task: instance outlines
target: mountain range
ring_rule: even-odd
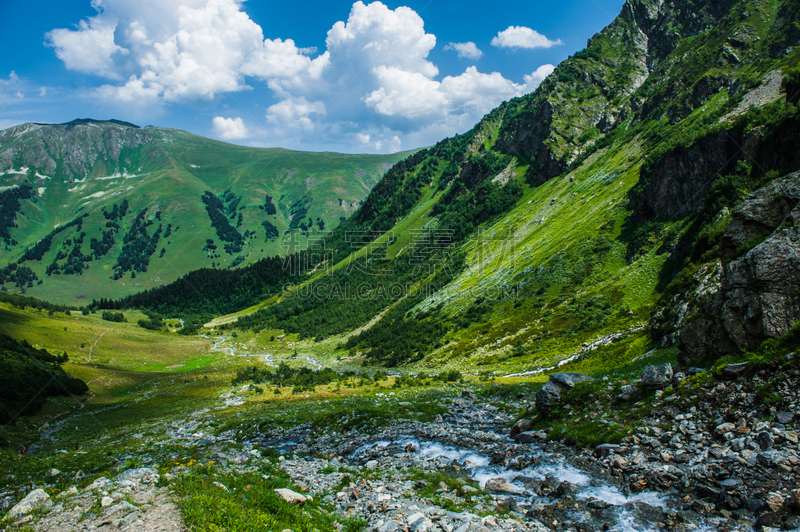
[[[386,170],[409,153],[390,155],[354,155],[294,152],[289,150],[248,148],[210,140],[179,130],[137,126],[124,122],[80,119],[61,125],[24,124],[0,132],[0,200],[3,210],[0,232],[3,248],[0,282],[38,297],[66,302],[95,297],[118,297],[172,281],[191,270],[207,267],[224,268],[246,265],[264,257],[284,253],[283,235],[292,230],[302,243],[309,232],[331,230],[354,211]]]

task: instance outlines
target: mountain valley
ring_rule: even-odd
[[[7,530],[339,530],[459,532],[498,530],[800,530],[800,369],[800,109],[800,1],[745,0],[705,3],[628,0],[617,18],[550,74],[533,93],[504,102],[468,131],[419,150],[386,156],[302,153],[231,146],[175,130],[82,120],[59,126],[24,125],[0,132],[3,259],[0,263],[0,346],[8,387],[21,393],[4,399],[0,457],[6,475],[0,497]]]

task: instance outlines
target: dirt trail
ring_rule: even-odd
[[[95,341],[90,348],[89,354],[88,363],[91,363],[92,356],[93,352],[93,350],[102,338],[109,330],[110,329],[105,329],[98,337]]]

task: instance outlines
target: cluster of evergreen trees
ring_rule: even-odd
[[[0,192],[0,239],[7,244],[15,245],[18,243],[11,237],[10,230],[16,226],[16,217],[22,206],[22,201],[33,198],[34,196],[34,189],[29,183],[25,183],[20,186]]]
[[[272,196],[266,193],[265,205],[258,207],[265,211],[268,216],[277,214],[277,209],[273,202]]]
[[[220,270],[208,268],[192,271],[169,285],[144,291],[116,301],[102,299],[91,304],[93,308],[119,309],[124,308],[142,308],[164,317],[181,316],[185,319],[194,315],[218,315],[233,312],[276,294],[287,284],[300,282],[301,276],[283,269],[284,260],[279,257],[271,257],[259,261],[245,268],[238,270]]]
[[[81,248],[85,238],[86,233],[82,231],[75,239],[69,238],[63,243],[63,247],[68,247],[74,243],[74,246],[68,255],[64,250],[59,250],[51,264],[46,269],[46,274],[49,276],[53,274],[60,275],[60,274],[69,275],[81,275],[84,269],[88,268],[88,262],[93,260],[91,255],[83,255]],[[65,264],[59,264],[58,261],[66,259]]]
[[[26,266],[20,266],[16,263],[11,263],[0,270],[0,285],[10,282],[24,291],[25,287],[33,287],[33,282],[38,280],[38,277],[35,272]]]
[[[279,231],[277,227],[268,220],[263,220],[262,225],[266,231],[265,236],[265,242],[272,241],[276,240],[279,236]]]
[[[88,391],[88,387],[82,380],[71,377],[60,366],[69,359],[67,354],[57,355],[50,354],[46,350],[33,348],[27,341],[20,342],[0,333],[0,409],[0,423],[4,424],[12,422],[20,415],[30,415],[36,413],[50,396],[82,395]]]
[[[290,216],[291,218],[288,230],[291,231],[300,228],[304,233],[308,229],[304,222],[307,214],[312,202],[312,197],[305,195],[290,206]],[[305,227],[301,229],[301,223]]]
[[[106,310],[102,314],[102,319],[106,321],[117,322],[126,322],[127,320],[122,312],[114,312]]]
[[[315,386],[328,384],[332,382],[341,381],[358,375],[353,370],[340,373],[328,368],[313,370],[307,367],[293,368],[283,362],[273,371],[265,367],[253,366],[240,370],[232,381],[233,386],[249,382],[260,384],[269,384],[281,387],[294,387],[311,388]]]
[[[0,302],[4,302],[21,309],[30,308],[35,308],[41,310],[47,310],[51,312],[68,312],[74,310],[78,310],[77,307],[57,304],[27,296],[0,291]]]
[[[151,257],[156,250],[162,231],[161,223],[152,235],[148,235],[147,228],[155,222],[145,219],[147,209],[143,209],[136,217],[131,227],[123,239],[123,247],[114,266],[115,273],[113,277],[115,280],[120,278],[127,272],[131,271],[131,277],[135,278],[135,272],[146,272]]]
[[[242,236],[234,226],[230,222],[228,218],[230,205],[234,205],[233,215],[240,198],[234,198],[229,204],[228,209],[221,200],[210,191],[206,191],[201,198],[204,203],[212,225],[216,231],[219,238],[228,243],[224,247],[226,251],[230,254],[241,252],[242,247],[244,240]]]
[[[87,214],[80,216],[68,223],[55,229],[35,244],[32,248],[28,248],[21,258],[17,262],[21,264],[28,260],[35,261],[40,261],[51,248],[53,238],[63,232],[72,227],[76,227],[76,232],[81,232],[82,229],[83,219]]]

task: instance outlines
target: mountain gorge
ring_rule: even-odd
[[[309,278],[295,288],[237,316],[235,327],[253,332],[276,330],[322,341],[330,337],[353,356],[392,365],[423,359],[431,366],[498,367],[508,371],[544,367],[581,355],[588,367],[601,362],[586,356],[597,342],[614,336],[611,359],[624,360],[650,343],[650,324],[657,345],[684,349],[680,332],[707,310],[686,308],[689,288],[695,272],[721,262],[743,260],[756,272],[777,253],[796,253],[792,230],[780,249],[759,260],[769,242],[754,242],[790,225],[792,218],[772,217],[760,232],[736,236],[741,209],[774,208],[747,197],[800,167],[797,151],[798,29],[793,1],[728,2],[697,5],[681,2],[630,1],[612,24],[589,40],[587,48],[560,64],[534,93],[502,104],[467,133],[445,140],[398,163],[372,190],[362,206],[325,241],[326,253],[298,253]],[[771,310],[747,303],[748,337],[726,354],[788,332],[798,308],[792,296],[781,297],[779,320]],[[220,314],[209,293],[204,303],[189,304],[174,290],[131,299],[125,303],[168,315],[193,311]],[[757,272],[736,284],[757,299],[777,294]],[[789,269],[777,267],[778,284],[792,292],[797,286]],[[681,316],[665,325],[650,316]],[[700,359],[716,349],[690,348]],[[715,344],[713,333],[703,334],[705,345]],[[347,296],[356,286],[363,297]]]
[[[262,258],[284,253],[283,234],[290,230],[296,233],[298,242],[304,242],[310,232],[330,231],[354,210],[387,169],[404,155],[381,156],[301,153],[287,150],[246,148],[213,141],[177,130],[138,126],[120,121],[77,120],[63,125],[24,124],[0,132],[0,201],[3,206],[2,226],[3,256],[0,282],[10,289],[24,289],[32,295],[66,302],[88,297],[117,297],[170,282],[189,271],[205,267],[226,268],[253,263]]]
[[[0,132],[0,285],[0,364],[5,382],[20,393],[0,395],[0,460],[9,472],[0,488],[0,526],[46,530],[300,530],[392,532],[581,531],[796,530],[800,523],[800,368],[800,0],[626,0],[619,16],[544,80],[535,92],[500,104],[469,131],[420,150],[390,156],[315,154],[231,146],[174,130],[86,120],[55,126],[28,124]]]

